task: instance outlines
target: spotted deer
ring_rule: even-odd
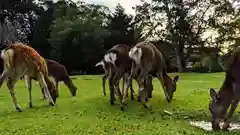
[[[240,48],[237,48],[231,55],[228,61],[228,66],[225,72],[225,78],[221,87],[217,94],[214,88],[210,88],[210,97],[211,99],[209,105],[209,110],[212,116],[212,126],[213,130],[221,130],[219,124],[222,120],[224,121],[224,125],[222,126],[222,130],[227,130],[229,127],[231,118],[237,107],[240,99],[240,52]],[[229,107],[231,109],[228,111]]]
[[[16,85],[17,80],[19,80],[21,76],[25,76],[25,77],[29,91],[29,107],[32,107],[32,97],[30,77],[32,77],[36,78],[43,87],[46,94],[49,100],[49,103],[53,106],[55,105],[58,94],[55,86],[53,82],[49,79],[48,74],[48,69],[45,61],[44,58],[39,55],[38,52],[29,46],[22,43],[15,43],[10,45],[1,51],[1,56],[4,62],[4,70],[0,77],[0,87],[1,87],[4,81],[7,80],[7,86],[9,90],[13,100],[13,102],[16,108],[19,112],[23,112],[19,104],[15,95],[14,89],[15,83]]]
[[[132,78],[137,75],[135,74],[140,70],[137,81],[138,82],[139,90],[139,95],[142,103],[145,108],[149,107],[146,104],[147,100],[146,99],[147,95],[146,88],[144,84],[144,81],[147,76],[151,75],[156,76],[162,85],[166,99],[169,103],[172,99],[173,95],[176,90],[176,84],[179,78],[179,76],[175,76],[173,80],[168,76],[167,72],[164,58],[162,54],[152,43],[145,41],[144,41],[135,45],[129,52],[129,56],[134,62],[132,65],[130,77],[128,78],[128,82],[131,82]],[[129,84],[128,84],[126,89],[126,93],[128,92]],[[124,104],[126,101],[126,96],[124,96]]]

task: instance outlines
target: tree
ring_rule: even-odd
[[[33,32],[31,41],[32,47],[34,47],[43,57],[48,58],[50,57],[51,49],[52,49],[48,41],[48,39],[50,36],[50,27],[54,19],[53,15],[54,11],[54,6],[52,2],[45,2],[47,9],[42,11],[39,15],[39,17],[34,28],[34,32]]]
[[[105,43],[105,47],[106,49],[110,49],[112,47],[117,44],[125,44],[129,46],[132,46],[135,42],[135,37],[138,35],[134,35],[136,30],[134,27],[133,17],[129,15],[126,14],[123,7],[119,4],[117,4],[117,6],[115,8],[115,12],[111,15],[109,17],[109,21],[107,27],[108,31],[112,34],[106,39]]]
[[[187,59],[194,53],[199,52],[203,50],[204,46],[209,45],[214,45],[219,47],[217,43],[212,42],[213,37],[203,38],[203,35],[213,28],[209,24],[216,21],[213,15],[221,15],[221,11],[218,9],[222,9],[224,11],[225,8],[232,9],[227,7],[229,6],[224,6],[220,3],[223,3],[222,0],[204,0],[200,1],[196,0],[191,1],[177,0],[154,0],[150,3],[143,2],[141,5],[136,5],[136,11],[139,22],[144,28],[144,36],[149,39],[150,38],[154,40],[159,40],[163,42],[163,45],[167,45],[168,50],[173,50],[169,52],[169,57],[174,56],[175,58],[178,71],[183,71],[186,64]]]
[[[65,1],[61,0],[55,4],[55,8],[54,15],[55,19],[51,27],[51,31],[49,40],[53,49],[52,48],[51,57],[52,58],[59,61],[63,64],[70,70],[75,70],[80,69],[89,72],[93,69],[95,64],[103,54],[104,39],[110,34],[105,28],[106,26],[108,9],[102,6],[96,5],[87,4],[82,2],[77,3],[77,4],[70,1]]]

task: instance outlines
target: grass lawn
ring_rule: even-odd
[[[5,83],[1,89],[0,96],[0,134],[3,135],[82,135],[92,134],[97,135],[107,134],[111,135],[116,134],[129,134],[146,135],[155,134],[169,135],[188,134],[192,135],[205,134],[237,134],[233,132],[229,133],[219,132],[209,133],[197,128],[191,126],[188,122],[190,120],[210,120],[210,114],[208,110],[209,94],[209,88],[212,87],[218,90],[224,78],[224,73],[204,74],[189,73],[185,74],[180,74],[177,90],[171,103],[166,102],[160,83],[157,79],[154,79],[154,86],[153,97],[148,103],[153,107],[151,112],[144,108],[136,101],[130,101],[124,112],[120,111],[118,99],[115,106],[111,106],[109,102],[109,91],[107,86],[107,97],[103,96],[101,82],[101,75],[97,76],[93,76],[89,75],[85,76],[79,76],[73,81],[79,88],[76,98],[71,96],[66,86],[60,83],[60,96],[57,101],[57,105],[54,107],[49,106],[47,101],[40,100],[42,97],[40,87],[33,81],[33,108],[28,108],[28,91],[23,80],[18,82],[15,89],[18,100],[23,110],[22,114],[16,111],[13,105],[11,97],[6,87]],[[173,113],[173,116],[169,116],[163,113],[164,109]],[[135,82],[134,83],[135,92],[137,92],[137,86]],[[169,74],[173,76],[177,74]],[[238,108],[236,112],[239,112]]]

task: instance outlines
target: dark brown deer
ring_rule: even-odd
[[[117,44],[119,45],[116,45],[106,52],[104,56],[104,59],[107,64],[109,64],[109,79],[110,97],[110,101],[111,105],[113,105],[115,100],[114,93],[115,89],[117,90],[117,94],[119,98],[121,106],[121,110],[124,110],[124,106],[122,102],[123,102],[122,94],[120,91],[119,87],[119,83],[120,79],[126,75],[126,76],[130,76],[131,68],[134,61],[129,57],[128,52],[130,51],[130,47],[127,46],[122,44]],[[132,81],[131,79],[128,83],[128,88],[131,87],[132,87]],[[148,76],[145,76],[144,79],[143,85],[149,84],[147,83],[149,82],[145,81],[145,78],[148,78]],[[124,95],[127,97],[128,91],[127,93],[126,91]],[[136,74],[131,77],[135,78],[137,74]],[[131,96],[133,92],[133,91],[131,88]],[[149,95],[150,98],[153,95]],[[124,89],[123,90],[124,92]]]
[[[161,83],[164,91],[165,97],[169,103],[172,99],[173,95],[176,90],[176,84],[179,78],[179,76],[175,76],[173,80],[168,76],[166,68],[165,61],[162,54],[152,43],[144,41],[137,44],[131,49],[129,53],[129,57],[135,61],[132,65],[132,69],[130,77],[128,78],[128,82],[131,82],[132,78],[136,75],[137,71],[140,70],[139,76],[137,80],[139,87],[139,94],[141,101],[146,108],[147,108],[146,101],[147,92],[144,83],[144,81],[148,75],[156,75],[158,79]],[[126,93],[127,92],[128,92],[129,85],[127,85]],[[126,100],[123,101],[126,102]],[[125,96],[124,99],[126,98]]]
[[[8,87],[13,100],[13,102],[16,108],[19,112],[23,112],[17,101],[14,90],[14,87],[17,81],[18,80],[19,80],[21,76],[25,76],[26,80],[27,80],[27,84],[29,91],[29,107],[32,107],[32,99],[31,88],[30,77],[32,77],[36,78],[43,87],[45,92],[46,93],[49,100],[49,103],[54,106],[56,102],[56,98],[58,97],[58,93],[54,84],[49,77],[47,67],[47,65],[43,57],[42,57],[32,48],[27,45],[20,43],[16,43],[10,45],[1,51],[1,56],[4,61],[4,70],[0,78],[0,87],[1,87],[4,81],[7,80],[7,85]]]
[[[230,57],[228,62],[229,62],[228,66],[225,72],[226,72],[225,79],[218,93],[212,88],[210,90],[210,94],[211,100],[209,104],[209,109],[211,113],[212,117],[212,126],[213,130],[219,130],[221,129],[219,125],[219,124],[222,119],[224,122],[224,126],[223,124],[222,130],[226,130],[228,129],[230,124],[230,120],[234,112],[238,105],[240,98],[240,48],[239,48],[234,52],[232,53]],[[228,113],[227,112],[229,108],[230,106],[230,109]]]
[[[106,95],[106,86],[105,88],[106,81],[107,77],[108,79],[109,73],[110,68],[109,70],[109,68],[111,63],[107,63],[104,59],[102,60],[95,65],[96,66],[102,66],[103,70],[104,68],[104,73],[105,71],[103,78],[102,76],[102,81],[103,93],[105,97]],[[127,74],[123,76],[122,79],[122,83],[123,81],[122,86],[122,93],[124,93],[124,85],[126,81]],[[131,92],[131,98],[133,101],[134,97],[133,94],[134,92],[132,87],[132,83],[130,86]]]
[[[122,44],[118,44],[113,47],[105,53],[104,58],[105,62],[109,65],[109,77],[108,77],[110,93],[110,104],[113,105],[115,100],[114,91],[116,90],[121,106],[121,110],[123,110],[122,97],[121,90],[120,92],[119,86],[119,82],[122,77],[126,74],[127,74],[131,67],[132,60],[129,58],[128,53],[130,49],[131,48],[127,46]]]
[[[65,67],[61,64],[53,60],[47,59],[45,59],[48,69],[48,71],[49,75],[53,77],[56,83],[56,87],[58,92],[58,85],[59,81],[63,81],[64,83],[68,88],[72,96],[76,96],[77,88],[73,83],[67,72]],[[46,99],[46,94],[45,96],[44,90],[40,84],[41,90],[42,88],[43,99]],[[32,77],[31,79],[35,80],[37,79]]]

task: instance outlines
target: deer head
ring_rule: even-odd
[[[165,76],[167,77],[164,77],[164,86],[166,90],[165,95],[167,99],[168,102],[171,102],[173,95],[176,90],[177,82],[179,78],[179,76],[175,76],[172,80],[169,76]]]
[[[212,127],[215,131],[216,130],[220,129],[219,123],[221,119],[223,119],[226,112],[228,108],[228,106],[225,106],[224,102],[222,102],[222,101],[219,97],[215,90],[212,87],[210,90],[210,97],[211,99],[209,105],[209,111],[211,112],[212,118]]]

